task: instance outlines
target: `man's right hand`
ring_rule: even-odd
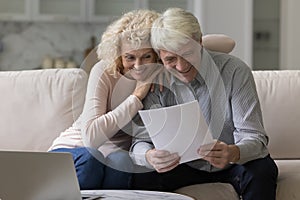
[[[171,153],[167,151],[163,150],[151,149],[146,152],[146,158],[149,164],[150,164],[154,167],[157,172],[161,173],[169,171],[173,169],[177,166],[179,165],[180,158],[178,154],[176,153]]]

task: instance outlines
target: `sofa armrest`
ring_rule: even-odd
[[[46,151],[51,144],[54,138],[58,136],[60,132],[69,127],[82,111],[86,89],[87,79],[87,74],[81,69],[53,69],[22,71],[10,71],[0,72],[0,92],[1,96],[0,113],[0,149],[15,150],[27,150]]]

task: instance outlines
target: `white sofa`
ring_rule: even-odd
[[[21,150],[46,151],[54,139],[58,136],[60,132],[69,127],[82,111],[88,76],[82,69],[48,69],[43,70],[0,72],[0,93],[1,97],[0,104],[0,150]],[[300,71],[257,71],[253,72],[257,86],[259,96],[261,103],[265,127],[270,139],[269,149],[279,168],[279,173],[277,195],[277,200],[287,200],[300,199],[300,119]],[[201,184],[189,186],[176,190],[175,192],[187,194],[198,200],[203,199],[207,200],[211,199],[222,200],[238,199],[237,195],[231,185],[218,183],[211,184]]]

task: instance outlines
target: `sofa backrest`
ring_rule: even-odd
[[[44,70],[0,72],[0,149],[19,150],[27,150],[46,151],[56,137],[73,123],[81,113],[84,101],[88,76],[82,69],[48,69]],[[267,133],[270,138],[269,147],[272,157],[278,159],[287,159],[300,158],[300,75],[300,71],[295,70],[291,71],[285,70],[283,71],[253,71],[262,110],[264,123]]]
[[[300,158],[300,70],[282,70],[280,71],[255,71],[253,72],[261,105],[264,123],[266,131],[270,138],[269,147],[272,157],[278,159],[289,159]]]
[[[87,75],[82,69],[73,69],[52,69],[24,71],[10,71],[0,72],[0,93],[1,97],[0,104],[0,149],[19,150],[25,150],[46,151],[49,147],[54,139],[65,129],[69,127],[82,111],[86,91]]]

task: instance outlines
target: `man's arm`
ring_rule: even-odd
[[[134,121],[135,124],[133,125],[132,136],[132,144],[129,151],[130,156],[135,164],[140,166],[144,166],[148,168],[154,168],[147,162],[146,157],[146,152],[154,148],[154,146],[145,127],[146,126],[141,125],[141,119],[139,115],[140,114],[137,114],[133,121]]]
[[[143,166],[150,168],[154,168],[148,162],[146,158],[146,152],[152,149],[154,149],[154,146],[148,132],[145,127],[139,114],[138,114],[134,117],[133,121],[134,123],[132,133],[133,138],[132,140],[132,144],[130,148],[130,155],[134,163],[138,165]],[[144,108],[145,110],[149,109],[153,106],[151,105],[156,105],[156,107],[162,107],[160,106],[159,95],[155,93],[157,92],[156,90],[152,92],[149,92],[143,101]]]
[[[232,120],[234,127],[233,135],[235,144],[229,144],[219,141],[212,147],[211,145],[201,146],[198,152],[204,159],[217,168],[224,168],[230,163],[234,163],[243,164],[249,161],[260,158],[265,157],[268,153],[267,147],[268,139],[263,126],[262,115],[255,84],[250,68],[244,63],[241,60],[233,58],[227,62],[228,67],[227,74],[231,74],[230,80],[227,84],[230,92],[228,99],[232,115]]]
[[[268,140],[263,124],[262,114],[256,88],[255,82],[250,68],[246,67],[237,69],[234,77],[232,97],[232,104],[233,120],[235,128],[234,134],[235,144],[239,147],[240,153],[240,160],[236,163],[242,164],[252,160],[265,157],[269,153],[267,148]]]
[[[133,135],[133,139],[132,144],[130,150],[130,155],[134,163],[138,165],[153,169],[153,168],[158,172],[165,172],[170,170],[176,167],[179,163],[180,157],[175,153],[171,153],[167,151],[163,150],[159,150],[155,149],[151,139],[145,127],[142,122],[140,115],[136,115],[134,119]],[[157,90],[149,93],[146,97],[143,102],[144,106],[144,109],[157,108],[163,107],[164,103],[162,104],[160,100],[165,98],[161,96],[162,92]],[[165,89],[164,92],[168,92]]]

